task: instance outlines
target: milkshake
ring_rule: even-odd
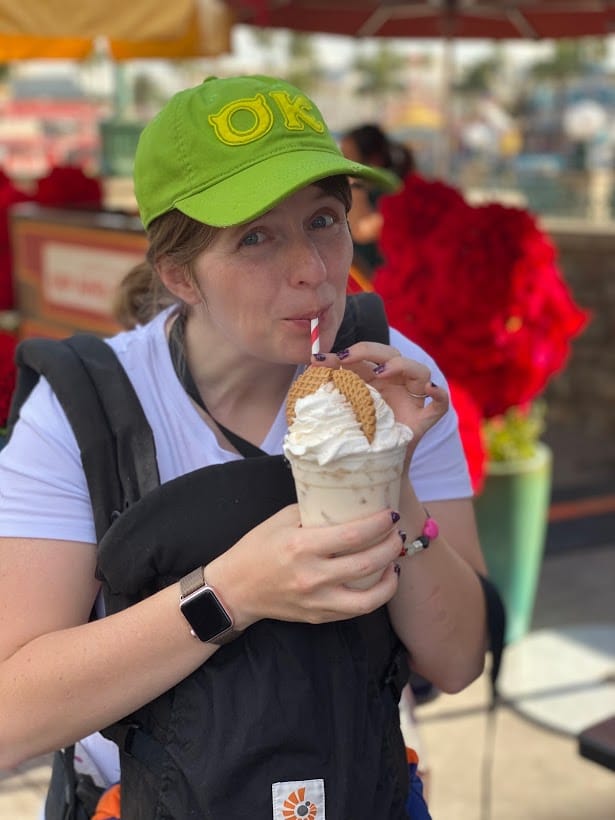
[[[291,465],[296,488],[302,526],[322,526],[347,522],[387,508],[398,509],[402,471],[407,447],[413,433],[407,426],[397,422],[391,409],[380,394],[352,371],[310,367],[292,386],[287,403],[288,432],[284,441],[284,452]],[[360,588],[368,588],[380,579],[381,572],[348,585]]]

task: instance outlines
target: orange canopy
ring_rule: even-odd
[[[221,0],[105,0],[0,0],[0,62],[27,59],[83,59],[91,53],[95,39],[106,37],[111,55],[118,60],[146,57],[179,58],[213,56],[230,51],[231,14]]]

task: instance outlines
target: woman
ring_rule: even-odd
[[[378,124],[368,123],[352,128],[342,136],[340,147],[345,156],[350,160],[388,171],[403,181],[406,175],[414,171],[414,160],[412,152],[403,144],[390,139]],[[354,264],[368,279],[382,262],[382,257],[379,250],[379,243],[382,227],[382,216],[378,208],[378,199],[388,188],[382,186],[354,181],[353,186],[353,203],[349,216],[349,220],[355,248]]]
[[[155,306],[172,295],[175,303],[148,322],[108,340],[132,381],[154,433],[162,495],[151,515],[190,531],[189,555],[165,542],[168,575],[152,579],[148,535],[133,553],[123,535],[113,549],[130,559],[126,582],[134,604],[116,608],[103,554],[97,552],[92,511],[77,447],[64,413],[43,379],[29,398],[0,461],[0,587],[4,628],[0,636],[0,768],[5,768],[92,735],[77,750],[109,783],[119,778],[116,750],[96,732],[130,715],[122,744],[122,817],[272,817],[325,817],[325,801],[331,817],[404,818],[407,783],[398,775],[399,741],[382,728],[399,722],[395,706],[374,684],[369,632],[372,627],[392,646],[400,640],[415,669],[446,691],[458,691],[481,673],[486,642],[484,604],[476,571],[484,570],[474,522],[469,480],[442,374],[423,351],[392,330],[391,346],[362,341],[336,354],[330,352],[343,315],[352,244],[346,218],[350,203],[347,176],[378,180],[378,172],[343,158],[314,104],[296,88],[268,77],[212,78],[175,96],[143,131],[135,161],[135,193],[150,242],[148,258],[165,295],[153,288]],[[400,505],[346,525],[301,529],[296,504],[285,505],[210,556],[213,522],[222,504],[227,521],[243,515],[221,491],[225,478],[200,485],[199,478],[252,461],[255,471],[282,453],[285,396],[294,378],[310,360],[310,320],[318,317],[322,353],[313,364],[358,369],[389,401],[398,419],[414,430]],[[414,539],[425,529],[425,502],[441,530],[428,549],[404,563],[404,538]],[[166,493],[195,477],[194,521],[179,520]],[[242,459],[223,428],[265,452],[263,459]],[[103,575],[108,616],[89,620],[93,604],[99,602]],[[345,584],[378,571],[382,578],[364,591]],[[140,752],[135,739],[145,723],[149,728]],[[185,392],[189,376],[197,390],[193,399]],[[196,588],[197,606],[185,605]]]

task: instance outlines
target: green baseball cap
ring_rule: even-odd
[[[367,179],[385,190],[393,190],[399,186],[399,179],[388,172],[347,160],[341,152],[315,104],[297,88],[281,80],[261,75],[225,78],[210,77],[198,86],[178,92],[144,128],[137,147],[134,166],[134,187],[142,222],[146,228],[156,217],[175,208],[196,220],[217,227],[227,227],[248,221],[269,210],[283,199],[303,187],[328,176],[341,174]]]

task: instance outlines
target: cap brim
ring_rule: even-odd
[[[334,152],[303,150],[270,156],[257,163],[239,171],[231,177],[209,185],[201,191],[175,202],[174,207],[193,219],[215,227],[228,227],[250,221],[269,210],[282,200],[305,186],[324,178],[340,174],[366,179],[386,191],[393,191],[401,185],[399,178],[386,170],[374,168],[353,162]]]

